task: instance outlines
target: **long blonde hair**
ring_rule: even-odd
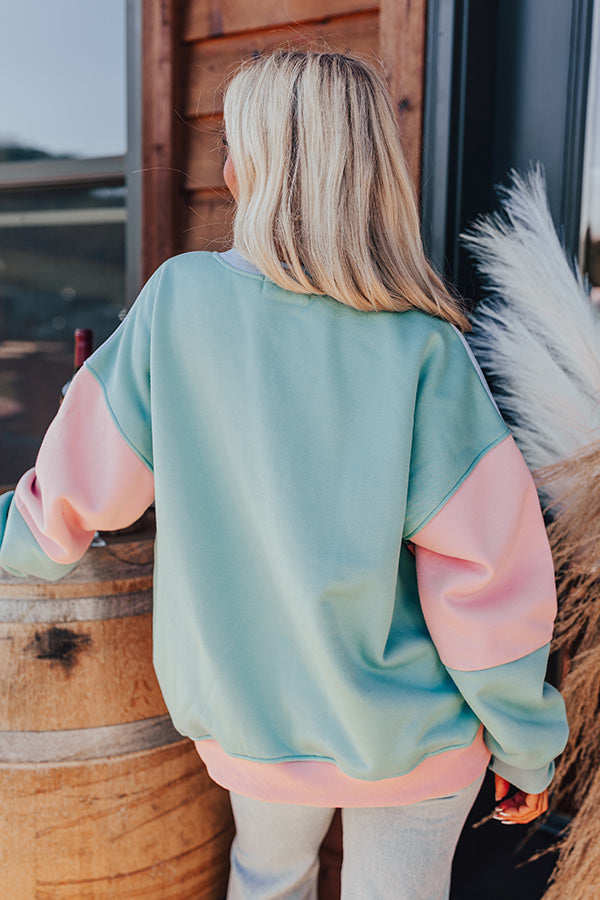
[[[237,208],[234,227],[234,246],[277,284],[292,291],[327,295],[357,309],[368,311],[400,311],[415,308],[444,319],[465,330],[469,327],[459,300],[452,296],[426,260],[421,241],[417,208],[389,96],[382,80],[373,67],[361,60],[340,53],[280,51],[246,62],[230,81],[225,94],[224,109],[226,136],[238,184]]]

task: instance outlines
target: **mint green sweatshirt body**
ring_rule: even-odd
[[[154,666],[175,727],[197,741],[214,739],[229,758],[276,764],[287,761],[330,762],[349,777],[370,782],[405,775],[428,758],[471,745],[482,727],[495,768],[531,792],[545,787],[566,737],[564,708],[558,692],[543,683],[555,598],[540,601],[536,578],[548,585],[548,553],[530,547],[527,533],[496,552],[510,564],[511,603],[494,593],[492,565],[469,556],[469,537],[463,554],[425,541],[443,513],[456,512],[446,532],[457,538],[473,514],[494,545],[492,519],[509,522],[497,532],[516,534],[520,527],[517,500],[493,509],[486,502],[483,462],[490,467],[510,436],[460,336],[450,325],[419,312],[362,314],[329,298],[286,292],[256,271],[242,271],[219,254],[191,253],[170,260],[154,274],[119,330],[93,355],[81,380],[101,388],[106,418],[100,441],[112,443],[116,466],[123,446],[153,483],[157,520],[154,617]],[[35,514],[34,502],[45,503],[38,470],[27,492],[2,500],[0,566],[55,579],[73,566],[51,547],[64,543]],[[77,537],[95,527],[94,510],[83,515],[79,481],[61,492],[62,509],[70,508],[69,528]],[[69,396],[54,428],[55,446],[69,447]],[[77,477],[97,480],[99,497],[110,495],[111,466]],[[472,587],[456,587],[457,564],[463,579],[481,565],[488,574]],[[489,665],[478,656],[482,643],[492,647]],[[502,476],[511,485],[511,463],[503,463]],[[137,515],[135,496],[120,500]],[[436,638],[429,619],[443,623]],[[106,522],[111,499],[100,512]]]

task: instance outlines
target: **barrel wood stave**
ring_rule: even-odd
[[[43,768],[0,766],[0,791],[11,826],[0,829],[0,863],[4,883],[11,886],[11,900],[102,900],[141,897],[151,900],[222,900],[226,889],[228,852],[233,832],[228,796],[209,779],[191,743],[183,740],[172,746],[85,764],[52,765]]]

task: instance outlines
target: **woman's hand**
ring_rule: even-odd
[[[538,794],[528,794],[522,791],[517,791],[510,799],[504,800],[511,787],[510,782],[495,773],[495,800],[504,802],[498,803],[493,817],[506,824],[527,824],[547,811],[548,807],[548,793],[547,789]]]

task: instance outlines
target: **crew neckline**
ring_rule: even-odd
[[[219,252],[215,251],[216,255],[223,261],[234,268],[248,273],[265,277],[263,273],[252,263],[240,254],[236,248],[233,247],[228,250],[223,252]]]
[[[277,290],[277,300],[299,306],[308,306],[313,303],[318,295],[292,291],[279,286],[252,263],[240,254],[235,248],[223,252],[212,251],[213,258],[221,265],[238,274],[263,282],[263,285],[270,285]]]

